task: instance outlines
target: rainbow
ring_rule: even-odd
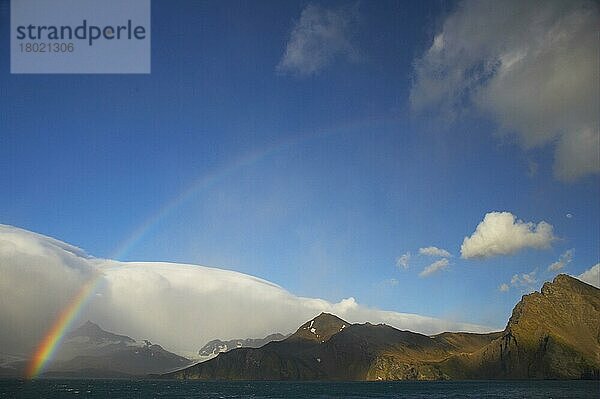
[[[164,204],[158,211],[154,213],[135,229],[131,235],[126,239],[113,252],[111,259],[119,260],[133,247],[146,236],[175,210],[179,208],[201,191],[206,190],[232,173],[242,168],[250,165],[263,158],[275,150],[290,144],[289,141],[275,145],[273,145],[259,151],[252,152],[225,166],[201,177],[197,179],[189,186],[171,200]]]
[[[258,151],[252,152],[218,170],[196,179],[192,184],[173,199],[165,204],[155,213],[137,228],[133,232],[123,243],[114,250],[109,259],[119,259],[131,248],[142,239],[165,218],[199,192],[208,188],[213,184],[230,174],[263,158],[274,151],[295,143],[299,139],[285,141]],[[29,363],[25,374],[26,378],[33,379],[40,375],[60,345],[65,335],[69,331],[71,326],[92,295],[97,284],[101,279],[101,273],[96,273],[93,277],[83,284],[61,312],[37,347]]]
[[[378,117],[357,123],[356,121],[325,130],[313,131],[280,141],[249,153],[226,165],[193,181],[193,183],[164,205],[136,228],[130,236],[121,243],[113,252],[109,259],[120,259],[134,246],[174,211],[180,207],[200,192],[208,188],[242,168],[247,167],[280,150],[297,145],[308,140],[333,135],[345,130],[365,126],[370,126],[375,122],[382,122]],[[101,278],[102,274],[98,272],[90,279],[82,285],[77,293],[60,313],[58,317],[38,345],[28,365],[26,372],[26,377],[31,379],[40,375],[46,365],[52,358],[66,334],[77,317],[89,300]]]
[[[80,311],[85,305],[93,292],[101,276],[97,273],[94,277],[83,284],[83,285],[69,303],[62,311],[52,326],[38,346],[26,369],[26,377],[30,379],[38,376],[57,349],[66,333]]]
[[[295,143],[298,139],[285,141],[258,151],[252,152],[225,166],[196,180],[172,200],[165,204],[155,213],[143,223],[119,246],[113,252],[109,259],[119,259],[131,248],[172,212],[178,208],[200,191],[209,187],[213,184],[230,174],[261,159],[276,150]],[[97,284],[101,279],[101,273],[96,273],[93,277],[83,284],[59,315],[36,348],[26,370],[25,376],[29,379],[36,378],[44,369],[60,345],[65,335],[69,331],[71,326],[92,295]]]

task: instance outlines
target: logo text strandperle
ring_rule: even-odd
[[[32,40],[39,41],[48,40],[52,41],[63,40],[71,40],[75,39],[88,41],[88,45],[92,46],[94,41],[99,39],[112,40],[119,40],[123,39],[132,40],[144,40],[146,37],[146,28],[140,25],[134,26],[131,20],[127,20],[127,24],[123,25],[112,26],[108,25],[101,27],[94,25],[89,25],[87,20],[85,18],[82,23],[74,28],[68,25],[56,26],[35,25],[31,24],[26,26],[22,25],[16,27],[16,38],[19,40]]]

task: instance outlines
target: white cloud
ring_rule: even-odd
[[[282,58],[277,66],[277,71],[301,75],[314,75],[331,64],[338,58],[344,58],[355,61],[358,57],[358,53],[351,41],[352,28],[357,19],[357,7],[343,7],[335,9],[329,9],[316,5],[308,4],[301,13],[300,19],[293,28]]]
[[[559,139],[556,149],[555,157],[554,172],[559,179],[565,181],[572,181],[577,179],[584,175],[596,173],[600,170],[600,156],[597,150],[600,146],[600,135],[597,128],[586,126],[574,131],[563,134]]]
[[[513,254],[520,250],[527,248],[543,249],[548,248],[555,239],[553,232],[553,226],[543,221],[536,224],[531,222],[527,223],[517,219],[514,215],[509,212],[491,212],[486,214],[482,222],[480,222],[475,231],[470,237],[465,237],[461,246],[461,256],[466,259],[475,258],[487,258],[492,256]]]
[[[396,266],[405,270],[408,269],[411,256],[410,252],[407,252],[396,259]]]
[[[423,255],[435,257],[452,257],[452,256],[447,250],[435,247],[436,246],[430,246],[428,247],[420,248],[419,251],[420,254]]]
[[[460,2],[453,12],[447,16],[429,48],[414,64],[414,78],[410,96],[411,107],[418,112],[433,110],[450,120],[472,111],[490,116],[499,124],[501,134],[512,135],[523,149],[555,145],[554,173],[557,178],[567,181],[600,171],[600,158],[597,150],[600,144],[598,109],[600,105],[600,94],[598,87],[597,33],[600,8],[596,2],[583,0],[570,0],[481,2],[474,0]]]
[[[437,272],[446,268],[449,264],[449,263],[448,259],[441,259],[439,260],[434,262],[428,266],[423,269],[419,274],[420,277],[427,277]]]
[[[600,289],[600,263],[598,263],[592,267],[576,277],[580,280],[587,283]]]
[[[567,265],[572,262],[573,249],[570,249],[561,254],[558,260],[550,265],[548,266],[548,270],[551,271],[558,271],[562,269]]]
[[[503,282],[499,287],[500,292],[508,292],[511,287],[519,288],[523,291],[531,291],[535,289],[535,286],[538,282],[536,275],[537,271],[535,270],[528,273],[514,274],[511,279],[509,284]]]
[[[60,309],[77,291],[79,286],[93,274],[93,267],[85,254],[80,250],[56,240],[14,228],[0,225],[0,321],[0,347],[4,353],[9,349],[14,350],[16,355],[27,355],[32,348],[24,343],[30,343],[40,339],[40,329],[50,325]]]
[[[511,285],[515,287],[521,287],[530,288],[536,284],[537,284],[536,271],[529,272],[531,273],[515,274],[511,279]]]
[[[372,309],[358,303],[351,297],[334,303],[318,298],[299,297],[272,283],[255,277],[231,271],[201,266],[166,263],[128,263],[92,258],[76,248],[49,238],[9,226],[0,225],[0,348],[28,356],[60,313],[78,291],[83,283],[99,272],[100,277],[94,294],[89,297],[87,306],[83,307],[77,322],[93,320],[109,331],[126,334],[138,339],[148,339],[180,354],[192,355],[209,340],[215,338],[230,339],[242,337],[259,337],[275,332],[289,333],[307,320],[323,311],[333,313],[351,322],[385,323],[400,328],[431,334],[447,330],[488,331],[486,327],[449,321],[418,315]]]

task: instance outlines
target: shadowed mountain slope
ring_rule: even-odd
[[[57,352],[55,361],[48,366],[47,376],[92,377],[122,377],[140,375],[145,375],[151,373],[162,373],[184,367],[190,364],[189,360],[163,349],[160,345],[154,344],[148,341],[138,342],[127,336],[115,334],[104,330],[96,324],[88,321],[84,325],[69,333]]]

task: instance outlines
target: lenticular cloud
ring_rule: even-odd
[[[248,275],[226,270],[201,266],[169,263],[133,262],[127,263],[90,257],[82,250],[54,239],[10,226],[0,225],[0,320],[0,345],[16,354],[29,355],[57,317],[85,282],[97,277],[96,287],[74,323],[81,323],[88,319],[98,323],[108,330],[126,334],[138,339],[148,339],[180,354],[191,356],[209,340],[214,338],[261,337],[273,332],[290,333],[302,323],[323,311],[334,313],[351,322],[387,323],[396,327],[430,334],[448,330],[489,331],[486,327],[448,321],[417,315],[371,309],[358,304],[354,298],[347,298],[335,303],[316,298],[307,298],[295,296],[276,284]]]

